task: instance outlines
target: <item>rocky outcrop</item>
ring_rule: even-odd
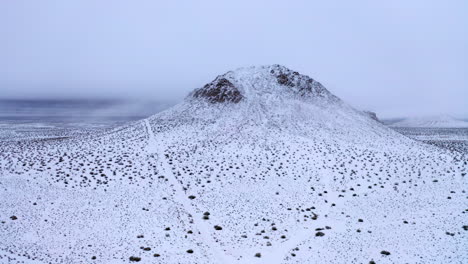
[[[293,71],[283,66],[279,65],[272,65],[270,72],[277,80],[278,84],[292,88],[302,96],[312,95],[315,96],[324,96],[329,93],[321,84],[308,76],[299,74],[297,71]]]
[[[223,77],[218,77],[211,82],[207,84],[202,88],[198,89],[193,92],[193,97],[198,98],[203,98],[212,103],[223,103],[225,102],[238,103],[243,97],[238,89],[227,79]]]

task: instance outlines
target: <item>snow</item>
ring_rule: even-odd
[[[466,246],[466,165],[468,161],[466,153],[451,151],[413,140],[394,131],[341,101],[316,81],[278,65],[238,69],[219,76],[202,96],[189,95],[184,102],[149,118],[101,133],[54,140],[0,141],[0,263],[22,263],[6,260],[14,255],[41,263],[130,263],[130,256],[141,257],[141,263],[367,263],[373,259],[378,263],[463,263],[468,253]],[[228,89],[237,89],[243,97],[239,100],[221,100],[225,94],[237,96]],[[218,82],[223,78],[231,82],[217,93]],[[390,251],[390,256],[381,254],[382,250]],[[209,212],[209,219],[204,219],[205,212]],[[315,236],[320,230],[325,236]]]
[[[408,118],[398,122],[391,125],[394,127],[410,127],[433,128],[468,128],[468,122],[462,121],[446,115],[440,115],[438,116],[430,116],[418,117]]]

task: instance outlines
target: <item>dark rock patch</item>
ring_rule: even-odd
[[[291,87],[292,87],[296,86],[291,81],[287,75],[283,73],[282,73],[277,76],[277,80],[279,84]]]
[[[192,97],[199,98],[203,98],[207,100],[211,103],[223,103],[225,102],[238,103],[243,97],[238,89],[227,79],[223,77],[218,77],[212,82],[207,84],[202,88],[195,90]]]

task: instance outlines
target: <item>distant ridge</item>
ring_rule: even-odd
[[[437,116],[432,116],[418,117],[408,118],[390,125],[396,127],[410,127],[433,128],[468,128],[468,122],[456,119],[450,116],[446,115],[441,115]]]

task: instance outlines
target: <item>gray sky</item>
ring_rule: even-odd
[[[264,1],[246,0],[224,1],[189,1],[47,0],[36,1],[6,0],[0,2],[0,97],[127,97],[172,100],[182,98],[190,91],[210,81],[217,75],[238,67],[279,63],[307,75],[323,83],[330,91],[358,108],[372,110],[384,117],[408,115],[445,113],[460,117],[468,117],[468,10],[468,0],[457,0],[329,1]]]

